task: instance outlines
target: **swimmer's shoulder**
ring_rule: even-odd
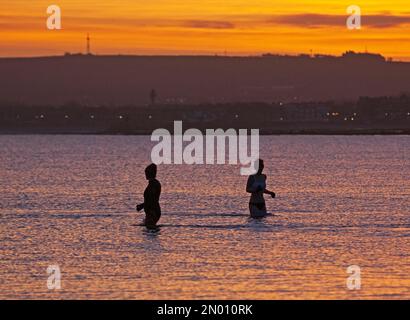
[[[154,182],[156,186],[160,188],[161,187],[161,183],[156,179],[154,179]]]
[[[160,182],[156,179],[153,179],[149,181],[149,185],[152,187],[161,187],[161,186]]]

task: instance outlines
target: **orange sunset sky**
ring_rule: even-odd
[[[307,53],[339,54],[348,50],[378,52],[398,60],[410,61],[410,4],[408,0],[275,0],[69,0],[0,0],[0,56],[27,56],[58,55],[68,52],[85,52],[85,34],[90,33],[92,40],[92,52],[98,54],[222,54],[226,51],[229,55],[242,55],[268,53],[290,54]],[[62,12],[62,30],[51,31],[46,28],[47,7],[53,4],[60,5]],[[348,30],[345,23],[347,17],[346,8],[353,4],[362,7],[362,30]]]

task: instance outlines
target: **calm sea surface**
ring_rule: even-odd
[[[261,152],[268,178],[268,187],[277,193],[277,199],[267,199],[268,209],[275,215],[262,220],[248,219],[248,196],[244,191],[247,178],[240,175],[238,166],[160,166],[158,177],[163,187],[161,202],[163,213],[160,231],[153,233],[135,225],[142,221],[143,214],[134,212],[135,204],[141,201],[145,186],[144,169],[149,162],[152,143],[148,137],[98,136],[0,136],[0,299],[14,298],[179,299],[242,299],[391,298],[410,299],[410,136],[271,136],[261,137]],[[361,268],[361,290],[351,291],[346,288],[347,268],[355,264]],[[59,265],[61,272],[61,291],[47,289],[48,265]]]

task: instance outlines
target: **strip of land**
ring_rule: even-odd
[[[330,101],[324,102],[284,103],[280,102],[272,103],[203,104],[199,105],[167,105],[155,104],[142,106],[102,107],[93,107],[70,104],[57,107],[53,106],[46,106],[8,105],[0,108],[0,134],[98,134],[151,135],[154,130],[161,128],[167,129],[172,133],[175,121],[182,121],[184,130],[195,127],[203,132],[207,129],[259,129],[261,134],[410,134],[410,96],[402,95],[395,97],[361,98],[356,101],[339,103]]]

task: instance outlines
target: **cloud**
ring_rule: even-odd
[[[410,24],[410,16],[404,16],[384,15],[373,15],[369,16],[363,16],[362,20],[362,24],[377,28],[384,28],[393,27],[406,24]]]
[[[284,15],[269,17],[265,22],[270,24],[289,25],[298,27],[315,28],[333,26],[345,26],[348,15],[337,15],[315,14],[294,14],[292,15]],[[410,24],[410,15],[404,15],[402,16],[386,14],[381,14],[377,15],[362,15],[362,25],[374,28],[386,28],[393,27],[405,24]]]
[[[182,23],[183,28],[184,27],[192,28],[209,29],[234,29],[235,25],[231,22],[225,21],[219,21],[199,20],[189,20]]]
[[[90,30],[94,30],[112,32],[118,32],[118,29],[134,31],[139,28],[166,28],[216,30],[229,30],[233,29],[250,30],[255,32],[259,29],[266,33],[266,27],[271,27],[290,26],[302,28],[317,29],[329,27],[345,27],[348,14],[341,15],[306,13],[308,14],[301,14],[265,15],[264,14],[224,15],[216,16],[214,20],[204,19],[150,18],[143,18],[135,19],[127,17],[121,18],[92,17],[72,16],[63,16],[63,23],[64,29],[69,31]],[[45,17],[41,16],[17,16],[0,14],[1,31],[7,31],[36,30],[45,26]],[[385,12],[373,15],[362,15],[362,26],[376,29],[391,28],[403,25],[410,24],[410,14],[395,15],[388,12]]]

